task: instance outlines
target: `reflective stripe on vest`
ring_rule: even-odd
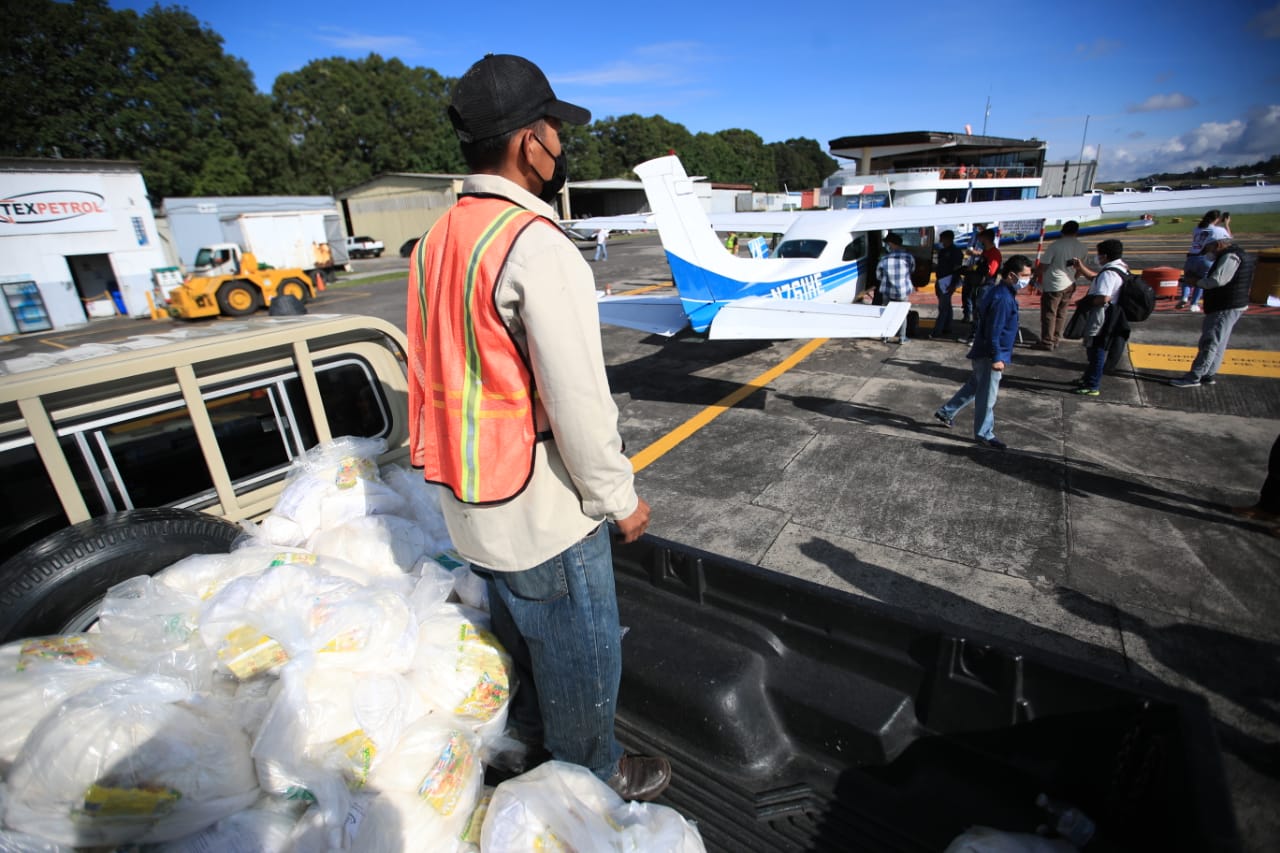
[[[412,464],[422,466],[425,480],[448,486],[460,501],[473,504],[501,503],[515,496],[526,486],[534,468],[535,436],[532,372],[498,312],[495,296],[497,282],[514,242],[524,228],[541,217],[504,199],[463,196],[418,245],[410,274],[410,311],[417,303],[417,315],[410,324],[410,411]],[[454,306],[454,310],[438,310],[440,306]]]

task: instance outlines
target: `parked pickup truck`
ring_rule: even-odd
[[[346,245],[349,258],[359,258],[380,257],[384,250],[384,243],[367,236],[355,236],[346,238]]]
[[[712,851],[939,851],[973,824],[1026,834],[1056,821],[1037,802],[1041,795],[1079,810],[1096,826],[1086,851],[1233,851],[1240,847],[1206,703],[1200,697],[1021,647],[1014,642],[650,536],[614,550],[625,654],[617,729],[627,748],[671,757],[675,781],[661,801],[693,820]],[[261,517],[274,505],[289,462],[314,443],[345,434],[384,438],[389,448],[382,462],[405,462],[407,412],[403,334],[374,318],[312,316],[255,320],[202,337],[188,336],[85,360],[63,354],[52,363],[12,364],[0,387],[5,543],[13,543],[0,570],[0,640],[83,629],[94,621],[95,605],[110,586],[139,573],[153,573],[188,554],[225,552],[241,532],[234,520]]]

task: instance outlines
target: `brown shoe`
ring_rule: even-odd
[[[618,769],[607,782],[608,786],[625,800],[651,801],[657,798],[664,792],[671,782],[672,772],[669,761],[665,758],[624,754],[619,761]]]
[[[1231,507],[1231,512],[1241,517],[1253,520],[1271,523],[1276,523],[1280,522],[1280,512],[1269,510],[1257,504],[1256,505],[1240,507]]]

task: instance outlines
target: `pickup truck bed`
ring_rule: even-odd
[[[1098,826],[1088,850],[1238,851],[1240,844],[1206,704],[1201,697],[1141,681],[939,624],[876,602],[647,536],[634,545],[614,547],[624,638],[624,666],[618,718],[620,737],[628,749],[669,756],[676,778],[662,800],[697,822],[709,851],[939,851],[972,824],[1025,833],[1051,821],[1035,802],[1039,792],[1081,808]]]

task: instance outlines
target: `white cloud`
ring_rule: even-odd
[[[1198,101],[1180,92],[1152,95],[1140,104],[1130,104],[1126,106],[1126,112],[1133,113],[1171,110],[1186,109],[1198,105]]]
[[[1259,32],[1263,38],[1273,39],[1280,38],[1280,2],[1277,5],[1260,13],[1252,19],[1247,26],[1247,30]]]
[[[689,80],[691,67],[694,62],[706,58],[706,48],[695,42],[664,42],[639,46],[630,51],[631,56],[598,67],[566,72],[549,73],[549,79],[554,84],[609,87],[623,85],[683,84]]]
[[[353,32],[346,30],[336,31],[331,28],[332,34],[321,32],[315,36],[318,40],[345,51],[368,52],[397,55],[412,55],[418,53],[418,43],[408,36],[386,35],[377,35],[366,33]]]
[[[1258,161],[1280,152],[1280,105],[1270,105],[1252,111],[1243,118],[1222,122],[1206,122],[1178,136],[1141,148],[1118,147],[1104,150],[1099,170],[1101,179],[1130,179],[1156,173],[1191,171],[1198,167],[1221,166],[1229,167]]]
[[[1100,37],[1091,42],[1077,44],[1076,49],[1077,53],[1081,54],[1087,58],[1092,58],[1104,56],[1120,50],[1123,46],[1121,42]]]

